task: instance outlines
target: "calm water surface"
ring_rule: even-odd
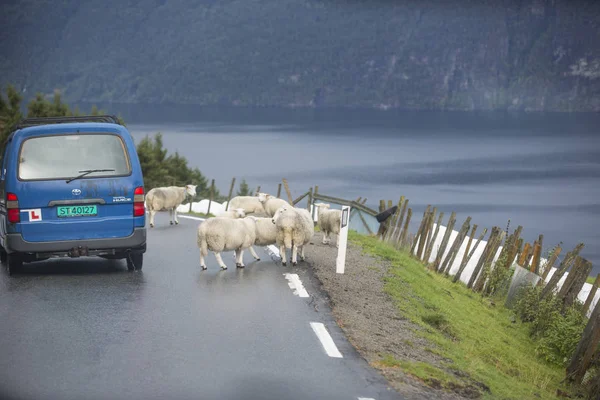
[[[404,194],[413,210],[413,231],[415,231],[426,206],[430,204],[445,212],[444,224],[452,211],[457,211],[457,227],[469,216],[482,229],[497,225],[503,227],[511,220],[511,230],[522,224],[524,240],[532,241],[544,233],[544,251],[560,241],[564,243],[563,254],[580,241],[586,244],[582,255],[594,263],[594,273],[600,272],[600,235],[597,228],[600,217],[600,114],[528,114],[350,111],[202,109],[194,107],[148,107],[111,105],[103,108],[123,115],[136,141],[158,132],[162,133],[166,147],[183,155],[209,178],[214,178],[220,192],[227,193],[232,177],[238,182],[245,178],[251,187],[274,193],[282,177],[287,178],[295,198],[317,184],[321,193],[346,198],[368,197],[367,204],[376,209],[381,198],[396,201]]]

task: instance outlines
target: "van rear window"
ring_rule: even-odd
[[[22,144],[18,166],[18,172],[20,180],[33,180],[66,179],[80,175],[80,171],[95,169],[111,169],[115,171],[91,173],[85,177],[114,176],[130,175],[131,169],[124,143],[119,136],[112,134],[81,134],[77,133],[34,137],[26,139]]]

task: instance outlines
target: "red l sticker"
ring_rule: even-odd
[[[31,220],[38,220],[40,219],[40,215],[36,214],[36,212],[37,211],[33,210],[31,212]]]

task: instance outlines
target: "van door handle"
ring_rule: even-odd
[[[57,200],[53,200],[48,203],[48,206],[51,207],[61,205],[68,205],[91,204],[106,204],[105,200],[101,198],[91,198],[89,199],[85,199]]]

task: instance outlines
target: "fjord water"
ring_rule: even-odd
[[[519,225],[524,226],[523,237],[531,242],[544,233],[544,251],[563,241],[563,255],[579,242],[586,243],[581,254],[594,263],[594,274],[600,272],[600,235],[597,230],[600,216],[600,114],[562,114],[483,112],[412,112],[361,110],[299,110],[147,106],[103,105],[104,110],[122,114],[137,142],[147,135],[162,132],[165,147],[188,158],[191,165],[199,168],[209,179],[214,178],[221,193],[227,193],[232,177],[236,177],[238,184],[244,177],[253,190],[260,184],[262,191],[275,193],[282,177],[287,178],[295,198],[316,184],[322,193],[349,199],[368,198],[367,204],[376,210],[380,199],[398,201],[400,195],[406,195],[413,210],[412,232],[416,230],[426,206],[430,204],[445,212],[444,224],[453,210],[457,213],[456,230],[469,215],[480,231],[495,225],[505,228],[509,219],[511,232]]]

